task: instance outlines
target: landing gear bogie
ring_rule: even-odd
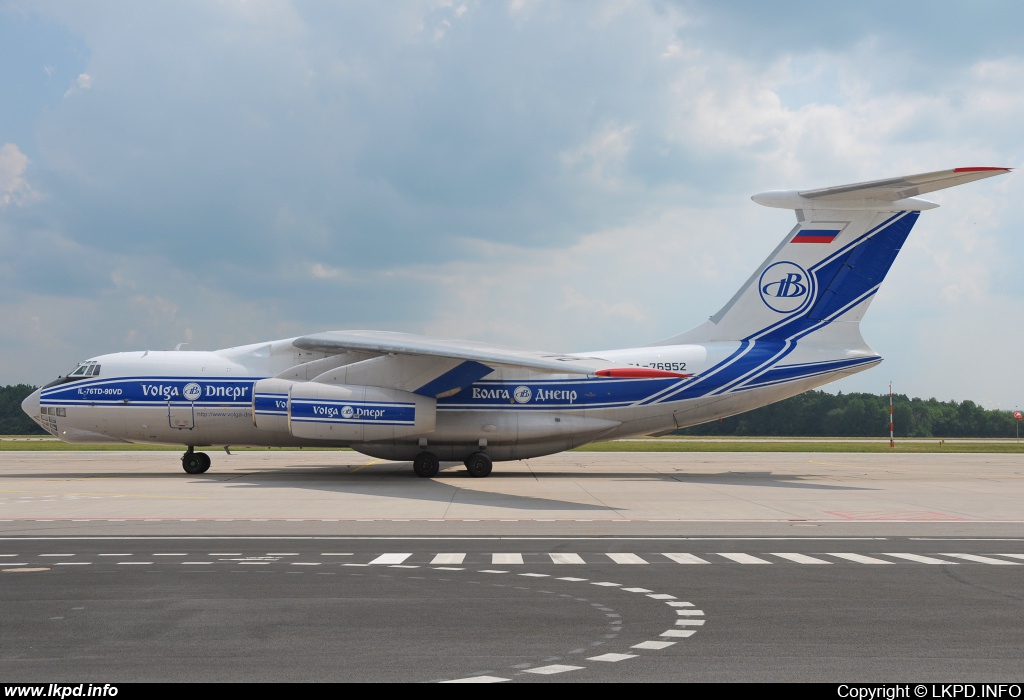
[[[196,475],[205,473],[211,467],[211,459],[206,453],[194,451],[191,445],[181,458],[182,467],[186,473]]]
[[[423,451],[413,459],[413,469],[415,474],[422,478],[434,478],[439,472],[439,460],[437,456],[430,452]]]
[[[475,452],[465,459],[464,463],[470,475],[476,478],[480,478],[487,477],[492,472],[492,461],[486,453],[482,452]]]

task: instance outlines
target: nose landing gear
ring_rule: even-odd
[[[211,459],[206,453],[198,452],[194,452],[194,446],[190,445],[181,458],[182,466],[185,472],[189,474],[201,474],[206,472],[211,466]]]

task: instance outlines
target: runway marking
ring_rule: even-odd
[[[62,553],[47,553],[45,554],[40,554],[39,557],[72,557],[76,554]]]
[[[673,607],[694,607],[693,603],[680,601],[671,601],[666,604]]]
[[[548,555],[553,564],[584,564],[586,563],[580,555],[575,553],[549,553]]]
[[[853,553],[843,553],[829,552],[828,555],[862,564],[893,564],[893,562],[887,561],[864,555]]]
[[[504,574],[509,573],[508,571],[500,570],[480,570],[479,573],[500,574]]]
[[[691,630],[669,629],[659,635],[663,637],[678,638],[687,638],[696,633],[696,630]]]
[[[677,563],[682,564],[710,564],[708,561],[689,553],[663,553],[664,556]]]
[[[319,566],[323,564],[320,562],[289,562],[293,566]]]
[[[135,555],[132,553],[102,553],[97,555],[103,557],[128,557]]]
[[[522,553],[492,553],[492,565],[522,565],[524,562]]]
[[[440,683],[491,683],[508,682],[512,680],[508,678],[484,675],[485,676],[476,676],[457,679],[444,681]]]
[[[584,582],[588,579],[573,577],[560,577],[556,580],[559,580],[573,582]]]
[[[384,553],[368,563],[372,565],[379,564],[391,565],[396,564],[401,564],[413,554],[410,553]]]
[[[617,662],[638,657],[634,654],[608,653],[605,654],[593,657],[587,657],[588,662],[589,661]]]
[[[432,564],[447,565],[457,565],[463,563],[466,555],[465,553],[437,553],[430,563]]]
[[[152,556],[165,556],[169,557],[174,556],[187,556],[187,553],[153,553]]]
[[[591,585],[606,587],[618,587],[622,585],[618,583],[608,582],[592,582]]]
[[[519,576],[529,577],[544,578],[550,577],[550,574],[532,573],[520,573]]]
[[[38,567],[30,568],[24,567],[26,568],[17,568],[3,569],[2,572],[7,573],[27,573],[36,572],[49,571],[52,569],[48,568]]]
[[[773,552],[772,555],[801,564],[823,564],[830,565],[832,562],[798,553],[785,553]]]
[[[653,592],[648,589],[641,588],[637,587],[633,587],[629,588],[622,588],[621,590],[628,592],[635,593],[649,593]]]
[[[742,553],[718,553],[718,555],[725,558],[741,564],[771,564],[772,562],[750,555]]]
[[[93,562],[80,562],[82,561],[74,562],[60,561],[53,564],[56,565],[72,566],[79,565],[91,565]]]
[[[902,553],[886,552],[885,556],[900,558],[918,563],[933,565],[939,565],[943,564],[954,565],[958,565],[960,562],[952,562],[922,555],[910,553]]]
[[[704,615],[703,610],[697,609],[676,609],[675,611],[678,616],[696,616],[703,617]]]
[[[675,621],[675,625],[680,626],[702,626],[705,624],[705,620],[701,619],[678,619]]]
[[[640,565],[643,564],[648,564],[648,562],[636,554],[628,553],[607,553],[607,556],[613,561],[618,564]]]
[[[183,565],[213,565],[215,562],[205,561],[184,561],[180,563]]]
[[[551,665],[524,670],[523,673],[531,673],[544,675],[548,675],[569,672],[586,668],[579,666],[564,665],[558,664]]]
[[[676,597],[669,594],[660,594],[652,593],[647,596],[657,600],[674,600]]]
[[[1024,554],[1013,554],[1001,553],[996,556],[1008,557],[1020,559],[1024,560]]]
[[[117,565],[152,565],[154,562],[140,561],[127,561],[123,562],[117,562]]]
[[[1016,566],[1021,565],[1017,562],[1006,561],[978,555],[955,553],[942,553],[942,556],[949,556],[975,562],[996,565],[1009,565]]]

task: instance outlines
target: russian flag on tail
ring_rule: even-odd
[[[831,243],[840,233],[842,229],[801,229],[790,242],[793,243]]]

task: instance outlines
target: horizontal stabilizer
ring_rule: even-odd
[[[784,190],[764,192],[753,196],[752,200],[764,206],[793,209],[869,210],[886,211],[918,211],[938,207],[935,203],[917,198],[919,195],[1010,172],[1011,168],[995,167],[965,167],[873,181],[809,190]]]

